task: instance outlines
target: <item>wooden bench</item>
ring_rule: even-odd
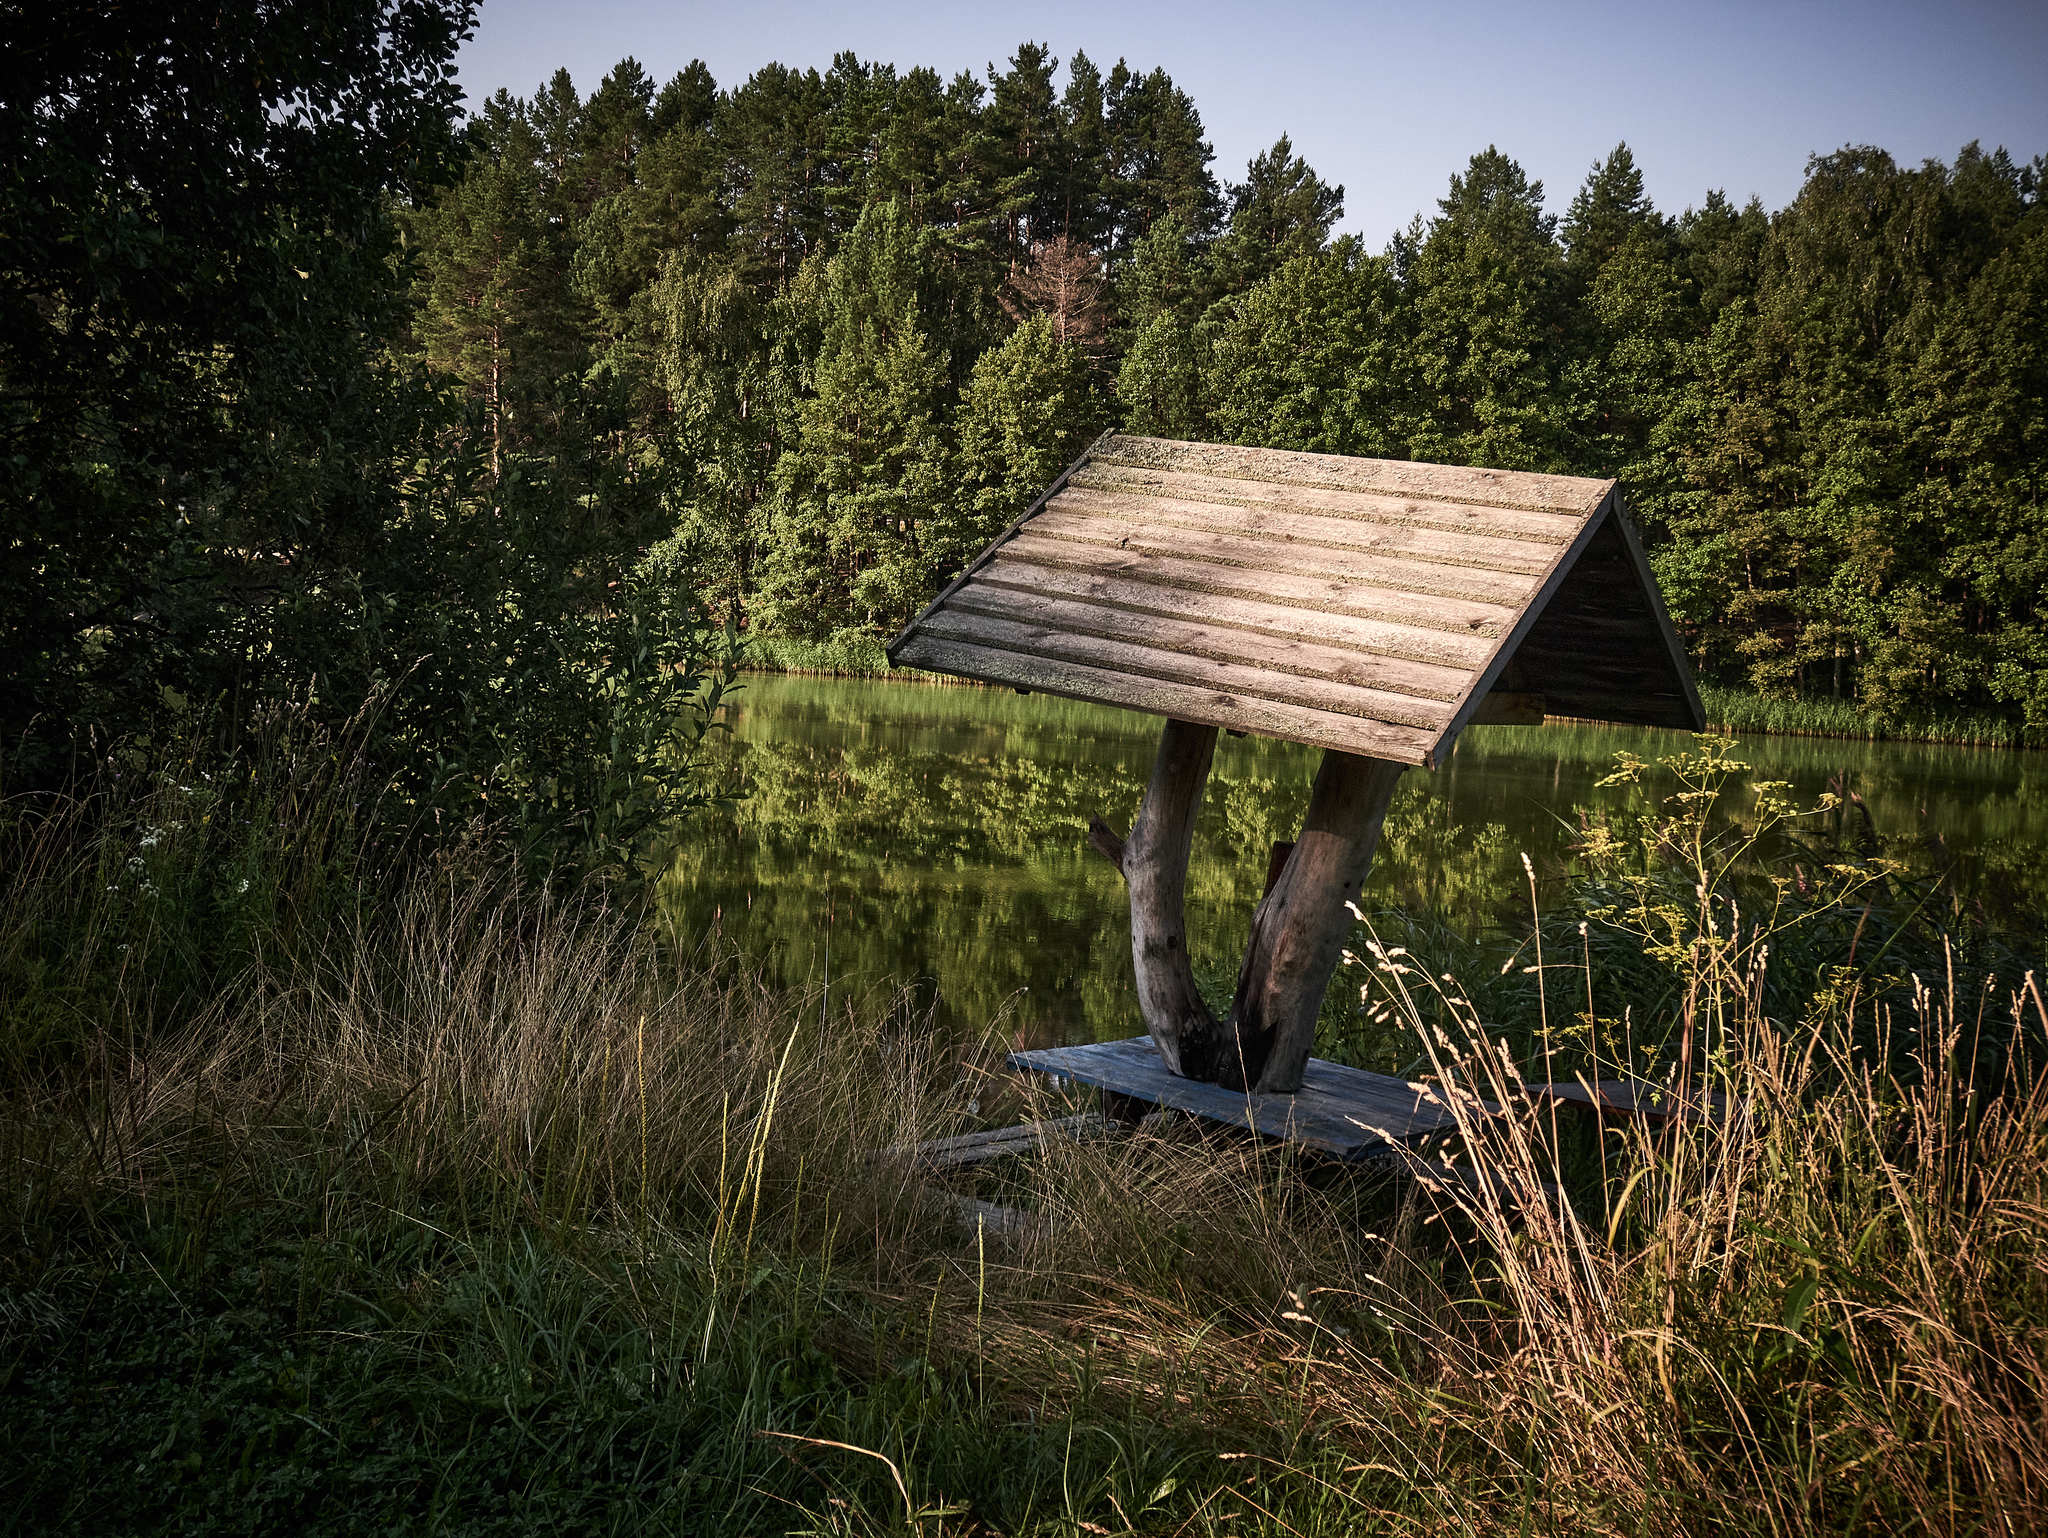
[[[1288,1141],[1349,1162],[1378,1158],[1457,1127],[1451,1111],[1424,1089],[1400,1079],[1310,1058],[1301,1090],[1293,1093],[1252,1094],[1169,1074],[1148,1036],[1122,1040],[1014,1053],[1007,1059],[1012,1066],[1066,1082],[1097,1088],[1128,1101],[1178,1111],[1266,1137]]]

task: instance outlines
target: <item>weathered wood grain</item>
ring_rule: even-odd
[[[1463,602],[1475,600],[1515,611],[1534,589],[1536,579],[1459,566],[1385,557],[1372,551],[1148,520],[1138,508],[1112,509],[1064,504],[1047,508],[1030,526],[1032,535],[1208,561],[1260,571],[1339,579],[1411,596],[1418,613],[1445,616]]]
[[[1189,443],[1106,434],[890,646],[892,660],[1119,705],[1403,763],[1434,763],[1474,720],[1534,720],[1541,709],[1588,718],[1696,727],[1702,717],[1686,657],[1610,481]]]
[[[1097,461],[1310,487],[1323,487],[1470,504],[1586,516],[1605,498],[1613,483],[1607,480],[1355,457],[1142,437],[1119,433],[1101,443],[1092,458]]]
[[[1442,633],[1283,603],[1151,584],[1121,575],[1039,565],[1007,551],[995,559],[976,585],[1062,596],[1138,614],[1191,621],[1220,628],[1347,647],[1366,655],[1418,663],[1443,674],[1458,673],[1460,690],[1467,685],[1489,643],[1446,637]]]
[[[1437,702],[1453,700],[1471,676],[1465,671],[1296,638],[1276,636],[1217,623],[1171,618],[985,583],[956,596],[946,607],[1065,631],[1168,648],[1190,656],[1239,661],[1276,671],[1329,680]]]
[[[927,618],[922,633],[934,636],[1285,704],[1426,729],[1439,729],[1450,716],[1450,704],[1250,664],[1218,660],[1173,649],[1158,639],[1138,642],[1076,634],[1056,626],[993,617],[949,604]]]
[[[1425,499],[1205,475],[1126,465],[1093,458],[1066,485],[1103,494],[1167,498],[1222,508],[1261,509],[1279,513],[1342,519],[1370,528],[1431,532],[1486,542],[1475,547],[1475,554],[1512,559],[1518,544],[1535,548],[1567,542],[1581,519],[1575,515],[1444,502]]]
[[[1117,704],[1168,717],[1417,764],[1425,763],[1438,735],[1435,731],[1372,721],[1153,679],[1127,676],[1112,671],[943,639],[920,630],[905,641],[897,654],[902,664],[1095,702]]]
[[[1304,826],[1279,876],[1256,910],[1230,1016],[1236,1049],[1234,1061],[1226,1064],[1222,1083],[1269,1093],[1297,1091],[1312,1050],[1317,1018],[1352,922],[1348,905],[1358,898],[1403,766],[1380,759],[1326,751],[1314,782]]]
[[[904,1158],[931,1169],[957,1169],[1036,1152],[1052,1139],[1081,1139],[1106,1130],[1104,1117],[1086,1113],[1062,1118],[1030,1121],[1022,1124],[928,1140],[914,1145],[901,1145],[883,1151],[886,1158]]]
[[[1287,1139],[1349,1161],[1386,1156],[1396,1147],[1455,1129],[1453,1115],[1424,1091],[1404,1081],[1311,1058],[1304,1066],[1300,1090],[1277,1094],[1247,1093],[1172,1075],[1147,1036],[1124,1040],[1011,1054],[1011,1065],[1070,1082],[1095,1087],[1278,1139]]]
[[[1412,631],[1409,646],[1434,648],[1442,655],[1473,662],[1493,650],[1492,642],[1518,612],[1509,606],[1468,604],[1404,594],[1338,578],[1324,579],[1228,566],[1137,551],[1087,546],[1037,534],[1027,527],[1006,546],[1002,555],[1037,564],[1221,596],[1283,602],[1321,612],[1382,621]]]
[[[1487,574],[1508,597],[1525,596],[1565,538],[1536,540],[1500,538],[1388,519],[1305,512],[1261,503],[1202,500],[1124,488],[1110,489],[1087,483],[1071,483],[1046,508],[1045,512],[1087,512],[1130,518],[1157,527],[1182,527],[1244,534],[1267,540],[1370,552],[1389,560],[1409,561],[1426,573]]]
[[[1185,922],[1185,884],[1194,824],[1213,758],[1217,728],[1171,718],[1164,723],[1146,793],[1116,862],[1126,881],[1129,897],[1133,963],[1140,1009],[1150,1037],[1170,1072],[1196,1078],[1214,1078],[1224,1030],[1202,997],[1193,977]]]

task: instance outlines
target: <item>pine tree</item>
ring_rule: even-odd
[[[1054,164],[1047,175],[1059,233],[1107,258],[1110,246],[1107,138],[1102,77],[1085,53],[1077,51],[1068,64],[1068,82],[1060,103],[1061,130],[1054,142]]]
[[[1033,248],[1056,236],[1062,227],[1053,177],[1062,125],[1052,80],[1059,61],[1045,46],[1028,42],[1020,46],[1003,73],[989,67],[991,95],[983,120],[989,138],[996,207],[1005,226],[1003,248],[1013,266],[1021,264]]]
[[[938,577],[954,573],[1050,484],[1100,430],[1105,406],[1096,393],[1094,372],[1084,351],[1059,337],[1048,316],[1028,320],[977,361],[958,414],[959,490],[950,518],[934,531],[927,553]]]
[[[1408,433],[1415,457],[1444,462],[1551,471],[1567,468],[1570,412],[1558,388],[1564,324],[1562,258],[1554,239],[1555,220],[1543,212],[1541,182],[1531,183],[1519,165],[1492,147],[1473,157],[1465,174],[1454,177],[1437,216],[1418,239],[1401,243],[1396,254],[1413,300],[1418,411]]]
[[[1214,157],[1193,102],[1160,68],[1140,77],[1120,59],[1104,84],[1106,187],[1112,268],[1134,253],[1137,242],[1163,218],[1175,216],[1195,238],[1205,240],[1214,233],[1223,203],[1210,167]]]
[[[871,205],[830,260],[807,265],[795,299],[816,315],[821,337],[813,373],[814,393],[799,409],[800,440],[777,465],[775,541],[764,583],[771,620],[796,634],[813,634],[846,624],[882,629],[900,623],[924,600],[937,567],[927,531],[951,498],[951,452],[944,418],[945,360],[923,325],[916,291],[921,242],[898,204]]]
[[[1283,134],[1270,149],[1253,158],[1247,167],[1246,182],[1229,186],[1230,228],[1218,245],[1217,260],[1225,284],[1232,289],[1247,288],[1291,259],[1320,251],[1328,240],[1331,227],[1343,212],[1344,188],[1324,183],[1301,157],[1295,154],[1290,138]]]
[[[1563,226],[1567,275],[1576,286],[1585,287],[1611,258],[1632,240],[1654,245],[1670,237],[1670,224],[1657,213],[1644,191],[1643,178],[1625,141],[1594,166],[1570,205]]]
[[[816,71],[801,72],[778,64],[760,69],[728,97],[718,116],[718,137],[726,156],[725,180],[729,191],[733,249],[754,282],[785,283],[793,279],[806,257],[819,250],[828,228],[828,212],[824,193],[825,135],[828,105],[824,83]]]
[[[1038,315],[1047,318],[1055,340],[1093,357],[1108,340],[1108,318],[1100,263],[1094,252],[1081,243],[1062,235],[1034,248],[1023,268],[1012,274],[999,298],[1005,313],[1020,324]]]
[[[1208,307],[1209,277],[1205,254],[1196,244],[1189,226],[1177,216],[1167,215],[1139,240],[1117,289],[1120,312],[1126,324],[1116,390],[1126,426],[1131,432],[1176,438],[1200,437],[1208,425],[1207,379],[1212,336],[1201,323]]]
[[[1332,249],[1295,256],[1245,294],[1219,330],[1207,387],[1216,432],[1226,441],[1314,452],[1403,457],[1407,448],[1400,436],[1405,349],[1400,314],[1401,297],[1388,261],[1363,254],[1351,238]]]
[[[547,217],[536,169],[511,159],[473,161],[465,177],[433,206],[413,215],[413,238],[420,254],[419,306],[414,330],[427,362],[468,385],[480,403],[492,477],[501,478],[507,454],[537,443],[560,424],[559,381],[578,371],[585,335],[560,233]]]

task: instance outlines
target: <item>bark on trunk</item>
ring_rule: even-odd
[[[1169,1071],[1184,1077],[1264,1093],[1297,1092],[1314,1043],[1315,1022],[1350,926],[1348,903],[1357,897],[1371,864],[1401,764],[1331,751],[1323,755],[1301,837],[1292,845],[1276,845],[1227,1024],[1217,1019],[1196,989],[1188,952],[1184,907],[1186,874],[1195,817],[1213,758],[1217,729],[1168,719],[1145,795],[1128,839],[1119,838],[1099,817],[1091,821],[1088,841],[1122,871],[1129,891],[1134,972],[1142,1018]]]
[[[1164,726],[1149,785],[1128,839],[1120,839],[1098,818],[1091,823],[1090,842],[1122,870],[1129,890],[1134,972],[1142,1017],[1170,1072],[1186,1077],[1213,1081],[1220,1069],[1225,1032],[1196,989],[1188,953],[1184,908],[1185,879],[1195,817],[1210,768],[1217,737],[1217,728],[1168,719]]]
[[[1372,861],[1387,809],[1403,765],[1330,751],[1319,768],[1302,834],[1256,914],[1231,1013],[1231,1047],[1220,1064],[1219,1083],[1264,1093],[1297,1092],[1314,1043],[1316,1020],[1351,922],[1347,905],[1357,897]]]

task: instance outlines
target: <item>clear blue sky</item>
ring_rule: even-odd
[[[2026,160],[2048,151],[2048,1],[1940,4],[1697,3],[1356,4],[1113,3],[943,7],[888,0],[853,7],[791,0],[714,5],[633,0],[484,0],[479,30],[460,58],[461,80],[473,103],[503,86],[528,95],[560,65],[588,92],[614,63],[630,53],[660,82],[698,56],[728,88],[768,61],[825,68],[840,49],[899,65],[982,72],[1028,38],[1047,43],[1062,61],[1082,49],[1100,65],[1163,66],[1199,106],[1223,179],[1240,179],[1247,159],[1285,130],[1321,175],[1346,187],[1345,227],[1376,246],[1435,201],[1470,154],[1494,142],[1545,183],[1551,209],[1560,211],[1594,159],[1625,138],[1659,207],[1676,213],[1714,187],[1779,208],[1797,191],[1807,156],[1852,143],[1877,143],[1905,162],[1950,157],[1972,138]]]

